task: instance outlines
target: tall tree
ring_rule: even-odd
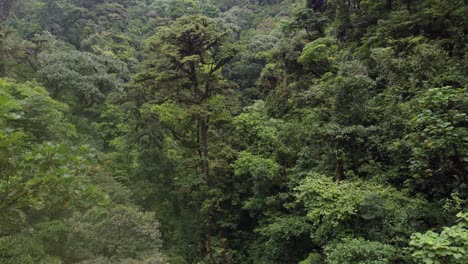
[[[209,120],[208,109],[204,108],[209,100],[215,96],[223,94],[227,85],[220,73],[221,68],[232,59],[235,54],[235,49],[227,43],[226,34],[221,32],[210,18],[199,16],[189,16],[178,19],[172,26],[163,29],[151,39],[150,48],[157,60],[155,64],[151,65],[154,61],[150,59],[151,71],[157,71],[156,75],[155,90],[163,100],[172,100],[189,109],[194,116],[198,130],[198,145],[204,175],[207,186],[212,186],[212,181],[210,177],[208,150],[208,138]]]
[[[172,101],[187,112],[194,122],[194,133],[189,133],[186,137],[195,143],[199,159],[199,164],[207,189],[212,190],[216,183],[210,172],[209,138],[210,122],[210,117],[213,117],[213,105],[224,101],[224,97],[230,92],[232,85],[224,79],[221,73],[221,68],[235,56],[236,50],[228,41],[228,36],[219,29],[214,21],[206,17],[200,16],[186,16],[179,19],[171,25],[162,29],[150,39],[149,46],[152,56],[147,60],[148,70],[141,79],[150,79],[151,85],[157,95],[159,107],[164,107],[164,102]],[[207,222],[207,249],[211,264],[215,262],[211,248],[211,229],[214,222],[209,216]],[[179,134],[176,138],[181,139]],[[177,135],[177,131],[172,130]]]

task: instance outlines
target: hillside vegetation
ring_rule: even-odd
[[[72,0],[0,0],[0,264],[336,264],[468,264],[468,136],[467,55],[468,3],[464,0]]]

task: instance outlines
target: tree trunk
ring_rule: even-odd
[[[387,0],[387,8],[388,10],[392,10],[392,0]]]
[[[203,172],[208,189],[212,187],[212,181],[210,177],[209,161],[208,152],[208,140],[207,136],[208,132],[208,118],[204,115],[200,116],[198,121],[199,125],[199,132],[200,138],[199,140],[202,163]]]
[[[336,174],[335,178],[337,182],[342,181],[344,178],[344,160],[343,141],[342,136],[337,136],[336,139],[336,166],[335,170]]]
[[[201,159],[204,178],[208,189],[211,189],[213,184],[212,180],[210,176],[208,144],[208,128],[209,128],[208,124],[209,120],[204,114],[200,114],[198,118],[199,140],[199,151]],[[206,244],[206,250],[209,258],[210,264],[217,264],[214,257],[212,241],[212,231],[214,222],[212,218],[211,213],[208,213],[206,239],[207,239]]]
[[[226,264],[230,264],[230,260],[227,254],[227,250],[228,246],[227,243],[227,239],[223,238],[221,242],[222,250],[223,248],[222,252],[223,262],[221,263]]]
[[[6,68],[5,63],[6,59],[4,53],[4,39],[6,35],[7,34],[3,31],[5,30],[3,24],[3,15],[1,12],[3,12],[4,11],[0,9],[0,74],[0,78],[5,77],[6,73]],[[2,7],[1,4],[0,7]]]
[[[6,57],[4,54],[4,44],[3,40],[4,36],[2,30],[3,32],[3,28],[0,24],[0,78],[5,76],[6,74],[6,64],[5,66]]]
[[[208,222],[207,239],[207,251],[210,261],[211,264],[217,264],[215,259],[214,257],[212,243],[212,238],[211,229],[212,221],[209,220]]]
[[[306,3],[306,8],[311,9],[312,9],[317,12],[319,12],[324,11],[325,7],[324,9],[325,4],[325,0],[307,0]]]

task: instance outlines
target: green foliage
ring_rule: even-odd
[[[270,118],[266,115],[265,104],[263,101],[257,101],[254,105],[248,107],[246,112],[239,115],[234,119],[234,124],[239,133],[242,135],[242,144],[245,144],[245,147],[253,151],[267,154],[273,152],[276,147],[280,144],[279,132],[282,124],[281,120]]]
[[[217,19],[218,24],[226,30],[232,31],[237,39],[240,38],[241,32],[249,27],[254,17],[251,9],[235,6],[225,12],[221,13]]]
[[[126,66],[120,62],[107,57],[99,56],[90,53],[74,51],[67,52],[59,51],[59,52],[48,54],[42,54],[39,59],[41,69],[38,73],[40,81],[43,81],[53,98],[65,101],[70,104],[74,105],[72,109],[87,107],[103,102],[107,94],[113,92],[117,93],[122,91],[122,80],[123,76],[126,72]]]
[[[316,264],[323,263],[323,256],[317,253],[310,253],[306,259],[298,263],[301,264]]]
[[[1,215],[0,242],[2,249],[1,261],[7,263],[61,263],[61,259],[53,254],[58,242],[68,230],[62,220],[74,212],[97,207],[105,207],[111,202],[109,196],[93,184],[90,176],[97,171],[93,160],[97,154],[87,146],[70,146],[67,139],[76,134],[74,126],[65,119],[66,105],[53,100],[43,88],[34,83],[16,83],[0,78],[0,96],[2,103],[0,110],[0,162],[1,166],[0,177],[0,203]]]
[[[410,126],[413,132],[407,136],[409,141],[410,146],[413,151],[410,161],[410,169],[414,174],[415,182],[423,188],[430,182],[436,181],[443,182],[437,187],[442,189],[441,192],[445,188],[465,190],[467,186],[462,183],[468,157],[467,147],[468,132],[464,125],[468,120],[465,107],[468,102],[466,94],[464,90],[460,88],[444,87],[446,88],[436,88],[428,90],[416,98],[415,109],[417,109],[411,117],[411,121]],[[445,180],[448,176],[453,178],[453,182]]]
[[[7,264],[30,264],[35,263],[46,264],[44,263],[58,264],[62,263],[60,259],[49,256],[45,253],[45,250],[42,244],[33,238],[30,237],[30,234],[24,234],[26,235],[8,236],[4,236],[0,237],[0,262]]]
[[[201,13],[199,1],[189,0],[157,0],[152,3],[152,8],[156,11],[159,16],[164,17],[168,17],[174,20],[181,17],[185,15],[195,15]]]
[[[461,212],[457,214],[458,219],[458,223],[450,227],[444,227],[442,232],[440,233],[429,231],[423,234],[419,233],[412,234],[410,245],[413,251],[412,256],[418,261],[422,263],[465,263],[468,259],[468,214],[465,212]]]
[[[273,160],[260,157],[247,152],[240,152],[237,160],[233,165],[234,175],[245,178],[252,183],[251,188],[254,198],[246,201],[244,207],[248,209],[256,209],[261,208],[261,203],[269,201],[265,200],[262,201],[262,198],[266,198],[271,195],[270,190],[277,180],[279,175],[278,176],[279,166]]]
[[[342,237],[348,233],[354,233],[369,239],[378,239],[382,241],[394,243],[402,243],[415,229],[424,211],[420,209],[427,203],[423,199],[409,198],[404,194],[390,187],[386,187],[372,182],[350,181],[335,182],[329,177],[314,173],[304,179],[296,189],[296,199],[306,207],[307,217],[315,227],[311,235],[312,239],[317,240],[317,243]],[[393,237],[381,237],[386,233],[391,233]]]
[[[337,49],[336,40],[329,38],[321,38],[309,43],[305,46],[301,55],[298,59],[298,62],[303,65],[309,70],[315,74],[319,76],[331,70],[335,59]]]
[[[350,264],[358,263],[367,264],[375,264],[398,263],[401,259],[401,254],[398,249],[390,245],[383,244],[378,242],[359,239],[345,238],[338,243],[327,246],[325,250],[326,256],[326,263],[335,264],[341,263]]]
[[[293,6],[293,12],[292,19],[284,24],[283,30],[287,33],[297,32],[298,31],[305,30],[308,39],[314,39],[323,37],[326,25],[330,18],[326,16],[321,13],[325,6],[324,1],[320,0],[315,1],[306,1],[305,7],[302,3]]]
[[[126,263],[133,259],[137,263],[151,263],[150,258],[159,259],[157,263],[164,263],[159,252],[161,248],[162,243],[160,239],[159,224],[151,213],[143,213],[133,208],[125,207],[118,207],[103,215],[97,215],[92,212],[82,215],[77,215],[69,220],[71,230],[68,237],[67,246],[68,253],[67,258],[74,262],[92,263],[93,259],[101,259],[107,263],[115,261],[119,263]]]
[[[11,164],[11,169],[2,173],[3,178],[1,191],[2,195],[2,205],[3,210],[16,210],[20,209],[37,210],[60,208],[66,209],[70,206],[85,208],[93,205],[96,198],[103,205],[107,204],[106,197],[102,197],[97,188],[87,184],[83,176],[86,175],[89,164],[86,157],[77,155],[80,151],[92,156],[92,153],[88,154],[86,147],[76,148],[71,148],[64,145],[57,145],[47,142],[47,143],[35,145],[32,149],[23,153],[15,158],[15,163]]]
[[[466,87],[466,0],[306,0],[144,0],[29,0],[19,1],[5,0],[0,3],[0,263],[143,264],[158,263],[269,263],[466,263],[467,142]]]
[[[270,239],[280,241],[284,239],[289,240],[298,237],[302,235],[307,234],[312,231],[312,225],[308,221],[307,217],[295,216],[288,216],[284,217],[280,217],[273,219],[272,223],[264,227],[257,230],[263,235],[270,238]]]
[[[364,194],[354,192],[354,190],[359,190],[362,183],[356,182],[348,182],[336,183],[328,177],[316,174],[306,178],[297,189],[299,193],[297,197],[300,200],[304,201],[306,208],[308,208],[308,212],[307,216],[316,224],[323,222],[333,226],[337,225],[339,221],[345,220],[356,213],[358,204],[362,202]]]
[[[113,32],[107,32],[90,36],[89,38],[81,42],[81,46],[86,50],[91,52],[97,55],[101,55],[104,57],[109,57],[114,59],[123,61],[129,63],[129,66],[133,66],[130,63],[137,63],[137,60],[135,59],[136,51],[133,45],[135,41],[131,37],[126,35]]]
[[[7,218],[23,210],[30,210],[34,211],[67,209],[70,205],[83,208],[91,206],[96,199],[104,204],[106,198],[93,186],[88,184],[85,177],[89,172],[90,160],[96,155],[86,147],[74,147],[64,143],[58,144],[45,140],[64,139],[73,132],[74,127],[63,118],[63,111],[67,108],[63,104],[51,99],[43,88],[31,83],[22,84],[12,83],[5,80],[0,80],[2,91],[0,97],[3,102],[1,110],[1,132],[2,144],[0,149],[2,166],[0,185],[1,200],[0,206],[4,212],[3,216]]]
[[[3,125],[7,127],[7,132],[12,129],[19,128],[25,132],[33,136],[39,141],[46,139],[70,138],[76,136],[75,128],[65,119],[64,115],[68,110],[68,106],[58,102],[49,97],[48,92],[42,87],[35,83],[18,83],[3,79],[0,79],[0,95],[3,101],[2,114]]]
[[[31,54],[31,50],[35,49],[35,45],[29,41],[25,41],[17,36],[15,30],[6,26],[3,21],[0,30],[0,77],[11,76],[22,80],[31,78],[31,75],[34,75],[34,69],[35,67],[33,54]]]

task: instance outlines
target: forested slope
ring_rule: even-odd
[[[466,43],[468,3],[461,0],[53,0],[0,0],[0,264],[57,263],[106,264],[210,263],[301,264],[468,263],[468,213],[467,209],[468,113]]]

